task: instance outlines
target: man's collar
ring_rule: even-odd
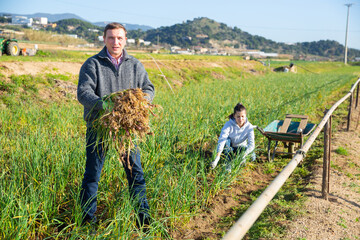
[[[104,48],[99,52],[98,56],[102,58],[106,58],[108,57],[107,50],[106,46],[104,46]],[[129,57],[126,50],[124,48],[122,54],[123,60],[129,59],[127,58]]]
[[[106,47],[106,52],[109,58],[112,59],[116,59],[114,60],[119,61],[119,59],[123,57],[123,51],[121,54],[118,58],[113,57],[109,52],[107,48]]]

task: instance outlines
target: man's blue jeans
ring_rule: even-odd
[[[83,221],[96,221],[95,213],[97,208],[97,198],[98,184],[106,155],[106,151],[101,144],[96,145],[96,134],[88,127],[86,134],[87,143],[86,148],[86,164],[84,176],[82,183],[82,187],[80,195],[81,197],[81,203],[83,214]],[[149,217],[149,207],[146,196],[146,186],[140,158],[140,152],[138,148],[136,148],[131,151],[129,158],[130,164],[132,167],[131,171],[126,164],[123,164],[126,173],[129,186],[130,195],[133,200],[137,202],[137,209],[139,216],[140,224],[142,224],[145,219]]]

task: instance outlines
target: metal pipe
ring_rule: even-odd
[[[358,79],[352,86],[352,87],[349,92],[354,92],[355,88],[359,85],[360,79],[359,77]]]
[[[299,154],[296,154],[286,167],[282,171],[272,182],[259,197],[247,210],[235,224],[231,228],[227,234],[224,237],[225,240],[241,239],[257,219],[281,187],[303,158],[303,156]]]
[[[228,240],[235,240],[242,239],[246,233],[258,218],[265,208],[295,169],[298,164],[303,160],[304,156],[310,148],[313,143],[336,108],[348,98],[351,94],[351,91],[342,98],[331,107],[317,127],[300,150],[299,149],[292,159],[288,164],[270,184],[258,198],[246,211],[237,221],[230,229],[223,239]],[[354,85],[354,86],[358,84],[360,80],[360,77]]]

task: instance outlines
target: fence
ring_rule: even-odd
[[[349,132],[353,105],[354,91],[357,87],[356,95],[355,108],[357,108],[359,99],[359,86],[360,78],[359,78],[348,93],[331,107],[330,109],[325,111],[325,116],[303,146],[296,153],[292,159],[288,164],[270,184],[258,198],[237,221],[226,234],[223,239],[228,240],[242,239],[266,207],[295,169],[300,162],[304,159],[305,155],[324,127],[324,160],[322,194],[325,199],[327,199],[329,191],[330,156],[331,144],[331,116],[335,109],[348,98],[350,97],[350,101],[347,121],[347,130]]]

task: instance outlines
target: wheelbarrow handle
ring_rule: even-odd
[[[265,135],[265,133],[263,129],[258,126],[255,127],[260,131],[261,134]]]

